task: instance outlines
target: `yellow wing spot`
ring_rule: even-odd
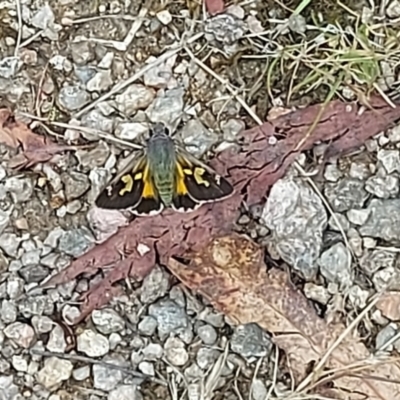
[[[186,169],[183,169],[182,166],[178,163],[176,163],[177,172],[176,177],[176,191],[178,195],[186,195],[188,192],[186,185],[184,181],[184,177],[186,173]]]
[[[134,175],[134,180],[141,180],[143,177],[143,173],[141,172],[138,173]]]
[[[144,183],[143,191],[142,193],[142,197],[147,198],[153,198],[156,196],[156,192],[151,179],[150,177],[150,173],[149,166],[146,164],[145,168],[141,177],[137,179],[143,179]],[[139,175],[140,173],[136,174]]]
[[[142,193],[142,197],[147,198],[154,198],[155,196],[155,191],[153,185],[150,181],[145,181],[144,184],[143,192]]]
[[[121,177],[121,180],[124,184],[125,182],[125,187],[123,188],[119,191],[119,195],[122,196],[126,193],[130,193],[132,190],[133,184],[133,180],[131,175],[125,175]]]
[[[191,169],[185,168],[187,169],[183,169],[184,174],[189,175],[193,175],[193,171]]]
[[[210,182],[204,179],[203,179],[202,175],[203,176],[205,172],[205,169],[197,167],[194,171],[194,177],[198,185],[202,184],[207,187],[211,186],[210,185]]]

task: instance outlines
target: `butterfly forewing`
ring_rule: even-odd
[[[187,211],[191,209],[195,209],[203,203],[217,201],[230,196],[233,192],[233,188],[226,179],[220,176],[209,167],[205,166],[194,158],[190,158],[181,151],[178,151],[177,157],[176,190],[173,204],[174,208],[180,211]]]

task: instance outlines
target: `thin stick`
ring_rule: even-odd
[[[22,35],[22,31],[23,25],[21,7],[20,0],[15,0],[16,2],[16,6],[18,22],[18,33],[16,45],[15,44],[14,56],[17,57],[21,45]]]
[[[35,349],[31,349],[30,353],[34,355],[49,357],[55,357],[67,360],[81,362],[85,362],[90,364],[99,365],[112,369],[118,370],[130,375],[140,378],[144,379],[148,379],[154,382],[162,385],[167,386],[166,382],[151,376],[145,374],[140,372],[134,371],[128,368],[122,367],[118,365],[103,361],[94,359],[89,357],[72,354],[68,354],[59,352],[43,351]]]

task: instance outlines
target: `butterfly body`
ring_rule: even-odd
[[[147,156],[149,167],[153,174],[153,178],[154,184],[164,205],[168,207],[172,204],[174,191],[175,179],[176,160],[175,143],[171,138],[162,132],[158,132],[156,131],[150,139],[147,146]]]
[[[171,207],[177,211],[184,212],[196,209],[204,203],[217,201],[230,196],[233,192],[233,188],[226,179],[218,175],[215,171],[180,148],[168,134],[163,124],[156,124],[153,129],[152,135],[148,141],[146,149],[133,166],[129,166],[102,191],[96,200],[96,205],[101,208],[114,209],[128,209],[136,215],[156,215],[166,207]]]

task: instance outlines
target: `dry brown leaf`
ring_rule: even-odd
[[[229,149],[218,154],[210,163],[217,171],[227,177],[235,187],[235,195],[224,201],[202,206],[199,210],[188,214],[178,214],[167,210],[161,215],[149,218],[137,218],[127,227],[122,229],[114,236],[70,264],[68,268],[53,276],[47,284],[53,285],[67,282],[82,274],[92,275],[100,269],[105,269],[105,278],[99,285],[91,289],[81,309],[82,313],[77,323],[95,308],[108,302],[111,297],[110,292],[116,282],[130,276],[140,280],[153,268],[155,259],[159,258],[161,263],[166,263],[171,255],[183,256],[190,250],[198,251],[217,235],[230,232],[240,214],[239,208],[243,200],[249,206],[265,201],[270,186],[282,176],[301,151],[312,148],[314,143],[321,142],[328,144],[327,154],[339,154],[353,149],[400,119],[400,107],[392,108],[381,97],[374,97],[369,102],[375,110],[366,110],[363,114],[357,105],[334,101],[326,105],[314,105],[279,117],[260,126],[246,131],[238,138],[241,142],[239,151]],[[303,140],[319,113],[322,106],[324,109],[319,122],[306,140]],[[272,135],[278,140],[273,146],[269,143]]]
[[[0,143],[4,144],[10,147],[15,148],[22,147],[23,153],[12,160],[12,167],[18,169],[27,168],[39,163],[49,161],[54,155],[67,150],[76,150],[75,146],[60,145],[42,136],[36,134],[24,123],[15,119],[10,110],[6,109],[0,109]]]
[[[400,320],[400,292],[390,291],[392,292],[384,293],[378,302],[376,306],[382,313],[382,315],[391,320],[396,321]]]
[[[168,268],[177,278],[194,291],[202,295],[217,309],[227,315],[238,324],[256,323],[261,327],[273,334],[276,345],[285,351],[292,372],[297,380],[304,378],[309,362],[318,362],[345,329],[343,324],[329,325],[317,315],[301,292],[292,285],[283,271],[273,269],[267,273],[263,251],[259,246],[249,239],[235,234],[217,238],[201,251],[191,254],[191,262],[187,266],[170,257]],[[344,371],[343,375],[331,379],[335,386],[352,399],[363,398],[373,400],[387,400],[400,399],[400,384],[392,383],[396,380],[400,383],[400,365],[394,364],[376,365],[357,372],[357,376],[351,376],[352,370]],[[332,353],[325,366],[329,368],[343,368],[361,360],[366,359],[371,355],[358,336],[349,334]],[[392,382],[384,381],[389,377]]]

